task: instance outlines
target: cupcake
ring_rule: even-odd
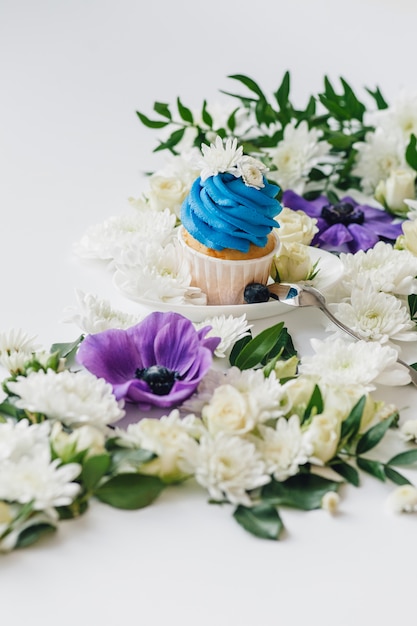
[[[280,188],[268,182],[264,175],[267,169],[259,160],[244,155],[241,147],[237,148],[237,140],[228,139],[225,143],[218,136],[214,145],[202,146],[203,166],[200,176],[195,180],[181,208],[181,218],[182,226],[179,231],[179,237],[183,247],[185,257],[188,261],[192,278],[192,285],[199,287],[206,294],[208,305],[229,304],[240,304],[244,302],[243,294],[245,286],[252,281],[267,284],[273,258],[279,247],[279,240],[275,230],[280,226],[274,218],[283,210],[276,197]]]

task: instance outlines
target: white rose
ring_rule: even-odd
[[[313,264],[309,254],[308,246],[296,242],[292,243],[283,243],[280,250],[279,254],[274,257],[271,272],[273,279],[282,282],[299,282],[307,279],[313,268]]]
[[[287,243],[298,243],[306,245],[309,245],[318,229],[316,225],[317,220],[308,216],[304,211],[300,210],[296,211],[286,207],[283,207],[278,219],[280,226],[278,233],[281,241]]]
[[[403,202],[407,199],[414,199],[416,195],[415,190],[415,181],[416,173],[408,170],[400,169],[392,171],[390,175],[386,180],[379,183],[375,191],[375,198],[393,212],[404,215],[409,212],[409,207]]]
[[[341,423],[337,416],[332,413],[323,413],[314,416],[305,434],[306,440],[313,448],[313,452],[311,460],[324,464],[335,456],[339,442],[340,437]]]
[[[402,243],[403,247],[409,251],[414,255],[417,256],[417,220],[406,221],[402,224],[402,228],[404,235],[402,239]]]
[[[168,208],[179,217],[181,205],[189,191],[189,186],[183,182],[179,177],[168,177],[157,175],[152,175],[149,180],[150,186],[150,190],[148,194],[149,201],[151,208],[157,211],[162,211],[167,208]]]
[[[232,434],[241,434],[249,432],[255,427],[256,423],[255,413],[251,405],[248,401],[249,398],[231,385],[226,384],[221,386],[216,389],[209,403],[202,409],[202,417],[205,422],[210,433],[215,434],[219,432],[224,432]]]
[[[301,419],[303,416],[306,408],[309,402],[315,386],[315,382],[309,378],[301,376],[297,378],[286,382],[283,386],[284,391],[291,413],[296,413]]]

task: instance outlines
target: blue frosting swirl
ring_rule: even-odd
[[[266,246],[268,236],[273,229],[280,226],[273,218],[281,212],[283,206],[275,199],[280,187],[271,184],[264,178],[264,187],[258,189],[246,185],[241,177],[237,178],[229,173],[221,173],[202,181],[200,177],[195,180],[187,197],[184,201],[181,210],[181,221],[187,231],[198,241],[207,247],[218,251],[228,248],[247,252],[251,243],[260,247]]]

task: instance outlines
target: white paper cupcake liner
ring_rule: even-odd
[[[259,258],[239,260],[223,260],[203,254],[189,247],[183,239],[182,234],[183,227],[179,227],[179,239],[183,248],[185,260],[188,262],[192,279],[192,285],[200,288],[207,296],[207,305],[235,305],[244,303],[244,289],[249,283],[256,282],[267,284],[269,278],[273,257],[279,252],[280,242],[275,232],[276,244],[271,252]]]

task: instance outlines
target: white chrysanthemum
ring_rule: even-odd
[[[168,209],[157,212],[148,208],[120,216],[113,216],[102,223],[89,228],[75,247],[76,253],[83,258],[106,260],[112,260],[122,264],[132,264],[131,257],[135,258],[145,244],[151,241],[156,245],[165,246],[173,237],[176,218]]]
[[[291,189],[302,195],[310,170],[321,162],[322,158],[328,155],[331,146],[325,141],[321,140],[321,134],[315,129],[308,130],[307,121],[302,121],[297,127],[295,122],[291,122],[285,127],[283,139],[275,149],[268,151],[272,162],[277,169],[269,172],[268,178],[277,181],[282,189]]]
[[[394,513],[398,513],[407,512],[405,513],[417,512],[417,488],[409,484],[397,487],[389,496],[386,503],[388,509]]]
[[[255,444],[237,436],[229,436],[223,433],[219,433],[214,437],[202,436],[194,462],[195,464],[194,471],[197,482],[207,489],[212,499],[220,501],[226,498],[230,503],[251,506],[252,502],[247,492],[267,484],[271,477],[267,474],[265,464],[256,448]]]
[[[221,137],[217,136],[214,143],[211,143],[210,146],[203,144],[201,148],[203,156],[201,163],[201,171],[200,175],[202,182],[211,176],[214,176],[220,173],[230,173],[237,177],[240,176],[238,168],[238,163],[243,155],[243,150],[242,146],[237,147],[237,139],[228,138],[224,142]]]
[[[269,419],[280,417],[288,410],[288,401],[283,387],[273,371],[266,379],[261,369],[255,370],[249,369],[241,371],[236,367],[232,367],[226,373],[224,380],[224,384],[229,384],[235,387],[239,391],[247,396],[249,402],[253,413],[257,415],[257,422],[263,422]]]
[[[374,112],[371,118],[372,121],[382,128],[389,134],[400,133],[406,146],[412,133],[417,136],[417,92],[412,92],[408,90],[402,90],[392,105],[385,109],[379,110]]]
[[[59,466],[60,460],[51,461],[47,455],[39,455],[35,457],[28,457],[24,456],[16,462],[6,461],[0,464],[0,499],[12,502],[26,503],[33,502],[34,510],[41,510],[59,506],[70,505],[79,492],[81,486],[73,481],[79,474],[81,470],[81,465],[74,463]]]
[[[378,343],[364,341],[350,342],[337,338],[324,341],[316,339],[311,339],[311,344],[315,352],[313,356],[306,356],[302,358],[299,367],[299,373],[319,378],[324,384],[346,386],[357,385],[358,389],[369,391],[375,388],[375,383],[390,385],[404,385],[410,383],[410,378],[406,369],[397,363],[398,354],[396,350],[387,345],[382,346]]]
[[[374,286],[368,281],[363,288],[353,287],[350,301],[332,305],[331,308],[338,319],[353,330],[357,334],[364,339],[385,343],[391,340],[404,341],[417,341],[417,335],[415,324],[411,319],[408,309],[403,305],[402,301],[393,295],[382,292],[375,291]]]
[[[110,384],[86,371],[74,373],[67,370],[57,373],[51,370],[45,372],[41,370],[33,373],[26,377],[21,376],[15,381],[8,384],[10,391],[20,397],[16,402],[17,407],[33,412],[43,414],[52,420],[58,420],[67,425],[88,423],[98,427],[103,427],[124,417],[123,402],[116,400]]]
[[[200,437],[205,430],[200,420],[191,414],[181,419],[178,410],[174,410],[168,415],[164,416],[159,419],[145,418],[134,424],[130,424],[125,431],[117,429],[115,434],[119,445],[131,448],[141,448],[157,454],[157,458],[140,466],[140,472],[152,475],[156,475],[166,481],[175,481],[183,479],[192,473],[193,469],[189,458],[195,456],[196,439]],[[134,466],[124,468],[128,471],[137,470]]]
[[[67,316],[64,322],[74,323],[80,328],[83,333],[90,334],[98,333],[113,328],[126,329],[136,324],[143,319],[143,316],[129,314],[113,308],[108,300],[101,299],[96,295],[90,293],[86,293],[81,290],[77,290],[76,293],[79,307],[78,311],[73,312],[72,308],[67,310]]]
[[[228,349],[238,340],[250,334],[249,332],[252,325],[249,325],[245,313],[243,315],[237,318],[230,315],[227,317],[224,315],[208,318],[202,322],[194,324],[196,331],[208,325],[212,326],[212,329],[207,333],[206,337],[213,336],[221,338],[221,342],[214,351],[214,356],[221,358],[225,357]]]
[[[13,329],[8,332],[4,332],[0,333],[0,364],[12,373],[18,373],[23,371],[25,363],[32,359],[33,355],[40,346],[35,341],[36,337],[31,337],[21,329]]]
[[[177,178],[186,186],[190,187],[194,180],[199,176],[200,170],[199,163],[201,159],[201,153],[199,149],[194,147],[189,150],[183,151],[177,155],[168,155],[164,167],[161,169],[156,171],[156,175],[158,175],[169,178]]]
[[[10,420],[0,424],[0,463],[6,460],[15,462],[22,457],[35,458],[45,453],[45,450],[49,455],[49,442],[50,424],[47,422],[31,425],[28,420],[24,419],[17,422]]]
[[[365,193],[372,194],[380,182],[386,180],[393,171],[403,168],[409,169],[404,159],[405,147],[401,136],[399,132],[390,133],[381,128],[377,128],[374,132],[367,133],[364,142],[359,142],[354,146],[357,151],[356,164],[352,172],[353,174],[361,179],[361,187]]]
[[[338,287],[341,297],[349,297],[354,285],[362,289],[367,282],[371,282],[375,291],[381,291],[401,295],[417,294],[417,258],[407,250],[396,250],[390,245],[379,241],[374,247],[366,251],[359,251],[355,254],[341,254],[340,259],[344,267],[343,278]]]
[[[272,474],[275,479],[279,481],[283,481],[297,473],[299,466],[306,464],[312,452],[312,448],[306,441],[300,427],[300,421],[298,415],[293,415],[288,419],[283,417],[278,419],[275,429],[264,425],[259,425],[259,431],[262,438],[257,441],[256,445],[262,456],[266,464],[266,469],[268,474]]]
[[[199,288],[191,286],[191,276],[188,265],[182,257],[181,249],[176,239],[172,244],[168,244],[165,248],[149,245],[143,249],[142,265],[132,266],[118,266],[114,278],[115,284],[125,296],[132,300],[140,302],[144,300],[159,301],[175,304],[187,304],[206,305],[206,296]]]

